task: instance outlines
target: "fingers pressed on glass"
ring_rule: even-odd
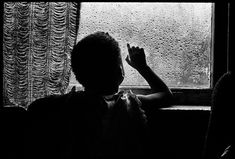
[[[127,45],[128,51],[130,48],[130,46],[128,42]]]
[[[129,43],[127,43],[128,51],[130,56],[134,55],[133,54],[133,47],[130,47]]]
[[[125,59],[128,63],[129,61],[129,55],[127,55]]]

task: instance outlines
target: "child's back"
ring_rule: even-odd
[[[127,45],[129,54],[126,61],[142,75],[149,84],[153,93],[146,95],[135,95],[129,92],[119,92],[119,86],[124,78],[124,70],[119,45],[108,33],[101,32],[97,32],[86,37],[80,41],[74,48],[71,54],[71,60],[72,68],[78,82],[83,85],[85,91],[77,92],[73,91],[68,94],[57,97],[53,96],[36,101],[30,105],[28,111],[31,113],[32,121],[29,131],[31,138],[36,138],[36,141],[28,139],[30,145],[38,146],[39,154],[43,156],[48,151],[54,159],[56,154],[62,158],[73,158],[82,155],[89,157],[112,155],[112,156],[129,155],[142,155],[148,146],[143,143],[147,142],[146,130],[147,126],[147,122],[145,114],[143,110],[148,111],[159,107],[168,106],[172,95],[171,92],[165,84],[151,69],[146,62],[144,49]],[[37,149],[32,146],[31,154],[37,154]]]
[[[140,103],[134,94],[121,92],[109,98],[107,97],[85,92],[72,92],[69,94],[56,97],[52,96],[47,98],[41,99],[33,103],[30,109],[28,110],[31,114],[30,126],[28,138],[28,153],[27,155],[32,157],[40,151],[38,158],[42,157],[46,154],[51,157],[62,156],[65,158],[70,158],[82,156],[88,157],[107,156],[123,156],[144,155],[144,143],[146,139],[147,127],[146,123],[147,121],[143,111],[140,107]]]

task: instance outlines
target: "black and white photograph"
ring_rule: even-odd
[[[232,60],[234,58],[232,40],[233,27],[232,20],[232,3],[228,1],[220,2],[207,1],[203,2],[163,2],[159,1],[147,2],[44,2],[40,1],[26,2],[7,1],[1,3],[1,73],[0,140],[0,159],[83,159],[124,158],[189,159],[234,159],[234,154],[235,116],[233,94],[234,86]]]

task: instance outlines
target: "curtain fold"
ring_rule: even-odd
[[[39,98],[54,94],[64,94],[68,85],[71,71],[70,62],[70,53],[76,41],[76,37],[78,26],[78,20],[79,4],[71,2],[4,2],[3,39],[3,89],[4,105],[13,105],[27,108],[30,103]]]

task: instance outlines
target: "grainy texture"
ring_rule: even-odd
[[[41,98],[47,95],[56,94],[63,94],[68,86],[71,72],[70,63],[70,53],[74,44],[75,44],[77,29],[77,3],[55,2],[4,2],[4,16],[3,55],[4,67],[3,71],[4,83],[4,105],[12,105],[27,107],[30,103],[36,99]]]
[[[79,29],[78,40],[91,33],[98,31],[108,32],[112,36],[120,43],[123,59],[124,60],[127,54],[127,50],[126,43],[145,48],[147,60],[153,70],[171,87],[180,88],[184,87],[197,88],[209,88],[210,84],[211,66],[211,43],[212,33],[211,29],[212,17],[212,3],[82,3],[81,8],[81,17]],[[146,81],[133,69],[124,62],[126,77],[122,85],[134,85],[138,86],[147,85]]]

